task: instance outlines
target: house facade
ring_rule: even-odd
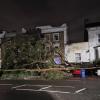
[[[63,58],[69,62],[74,63],[90,62],[93,62],[95,60],[99,60],[100,58],[100,27],[98,26],[93,27],[89,27],[87,28],[88,34],[88,40],[87,42],[83,42],[75,43],[67,44],[68,38],[67,28],[68,28],[66,24],[64,24],[62,25],[57,27],[49,26],[51,25],[44,26],[40,26],[35,28],[40,28],[43,35],[44,36],[43,39],[45,42],[45,49],[49,51],[50,50],[53,48],[58,48],[60,49],[62,53],[65,58]],[[1,40],[5,37],[9,38],[10,37],[14,37],[17,35],[13,33],[6,34],[6,32],[2,32],[0,35],[0,42],[1,44]],[[0,50],[0,69],[1,67],[1,61],[2,63],[1,54],[1,47]],[[26,32],[23,28],[23,32],[25,33]]]
[[[0,34],[0,67],[1,69],[2,57],[2,53],[1,49],[2,39],[5,37],[6,31],[2,31]]]
[[[90,58],[90,62],[94,61],[95,60],[99,60],[100,58],[100,27],[98,26],[94,27],[87,28],[88,32],[88,40],[89,46]]]
[[[58,27],[53,27],[49,25],[47,26],[40,26],[36,28],[40,28],[41,30],[41,32],[44,36],[45,43],[45,47],[48,51],[49,50],[52,48],[60,48],[63,54],[65,55],[65,46],[67,43],[68,38],[67,40],[68,36],[67,38],[67,26],[68,25],[64,24]]]
[[[96,27],[89,27],[87,28],[88,36],[88,41],[86,42],[81,42],[77,43],[67,44],[65,49],[66,53],[65,52],[66,60],[68,60],[70,62],[75,63],[90,62],[94,62],[92,61],[99,60],[100,58],[100,27],[98,26],[94,26]]]
[[[43,38],[45,42],[45,49],[50,50],[53,48],[53,49],[56,48],[60,48],[61,51],[64,57],[65,53],[65,46],[67,43],[67,25],[65,24],[62,25],[58,27],[46,26],[40,26],[36,28],[40,28],[41,29],[41,33],[44,35],[44,38]],[[2,42],[3,37],[4,38],[9,40],[11,37],[16,37],[17,33],[16,32],[14,33],[6,33],[5,31],[1,33],[0,36],[0,41]],[[0,69],[1,67],[2,59],[1,55],[2,57],[1,53],[2,51],[1,50],[1,46],[0,48]],[[27,31],[23,29],[22,34],[26,32]],[[56,62],[59,63],[60,65],[60,62]]]
[[[68,62],[72,63],[76,63],[89,62],[89,49],[88,42],[82,42],[78,43],[73,43],[69,45],[66,45],[65,51],[66,49],[66,55],[65,53],[66,57],[65,59],[69,61]]]

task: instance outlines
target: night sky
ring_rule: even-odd
[[[100,0],[0,0],[0,29],[9,30],[18,30],[22,27],[29,27],[43,25],[49,25],[58,26],[64,23],[67,23],[69,28],[68,29],[69,36],[71,41],[83,41],[83,37],[84,37],[83,33],[84,27],[84,19],[88,19],[89,22],[93,22],[100,21]]]

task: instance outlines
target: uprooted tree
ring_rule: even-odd
[[[61,55],[63,55],[61,51],[61,50],[55,50],[55,48],[53,48],[52,43],[50,43],[52,48],[51,48],[49,52],[47,51],[49,50],[45,49],[45,41],[41,39],[41,34],[39,32],[30,30],[26,33],[21,35],[17,35],[14,37],[9,38],[5,38],[3,41],[2,48],[2,68],[5,69],[10,69],[27,68],[36,68],[41,66],[42,68],[42,65],[46,67],[49,66],[53,66],[55,64],[54,59],[54,52],[56,51],[56,53],[60,56],[62,61],[65,63],[64,56]],[[69,63],[67,62],[66,62],[67,64]]]
[[[2,46],[2,68],[7,69],[22,68],[29,67],[29,68],[33,66],[31,65],[35,63],[33,62],[40,62],[45,61],[45,51],[46,53],[45,48],[43,41],[41,40],[40,39],[38,34],[37,33],[33,33],[32,31],[24,35],[19,35],[15,37],[13,37],[9,39],[4,39],[7,41],[3,43]]]

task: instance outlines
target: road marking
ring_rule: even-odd
[[[25,85],[28,86],[47,86],[47,87],[52,85],[35,85],[27,84]],[[65,87],[74,88],[76,87],[70,86],[59,86],[53,85],[51,86],[54,87]]]
[[[75,93],[79,93],[87,89],[85,88],[81,88],[83,89],[80,89],[76,91],[75,92]]]
[[[38,90],[42,90],[52,87],[51,84],[50,86],[44,87]]]
[[[76,88],[72,86],[59,86],[53,85],[55,86],[49,85],[35,85],[27,84],[23,84],[25,85],[20,85],[12,88],[15,88],[16,90],[23,91],[31,91],[40,92],[44,92],[55,93],[68,94],[72,92],[61,91],[57,91],[47,90],[45,90],[51,87],[55,88],[56,87],[63,88],[61,87],[68,88]],[[20,89],[20,87],[24,87],[22,86],[42,86],[42,88],[36,90],[34,89],[24,89],[26,88]],[[76,90],[76,92],[77,92],[77,91]]]
[[[12,84],[0,84],[1,85],[14,85]]]
[[[25,86],[41,86],[45,87],[43,86],[47,87],[49,86],[56,87],[64,87],[75,88],[74,86],[62,86],[50,85],[37,85],[25,84]]]
[[[26,86],[51,86],[49,85],[36,85],[26,84]]]
[[[25,84],[23,85],[21,85],[13,87],[11,87],[15,89],[21,87],[26,86],[26,84]]]
[[[70,92],[59,91],[55,91],[47,90],[42,90],[42,91],[54,93],[60,93],[65,94],[69,94]]]
[[[30,89],[17,89],[15,90],[26,91],[36,91],[38,90]]]
[[[68,88],[66,87],[71,88],[76,88],[72,86],[51,86],[54,87],[63,87]]]
[[[28,89],[17,89],[15,90],[24,91],[30,91],[43,92],[47,92],[56,93],[69,94],[70,92],[58,91],[45,90],[40,90]]]

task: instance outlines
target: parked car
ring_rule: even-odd
[[[80,69],[77,69],[72,71],[73,76],[80,76],[81,72]]]

